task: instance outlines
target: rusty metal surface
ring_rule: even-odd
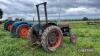
[[[64,22],[60,22],[59,24],[58,22],[58,26],[61,28],[64,27],[69,27],[69,23]]]

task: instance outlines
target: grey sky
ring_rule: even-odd
[[[47,4],[48,8],[48,14],[49,18],[58,18],[59,16],[59,12],[62,19],[63,18],[81,18],[86,16],[92,18],[100,18],[99,14],[100,16],[100,5],[99,0],[0,0],[0,8],[2,8],[4,12],[4,17],[11,16],[15,17],[17,16],[21,17],[19,16],[24,17],[34,17],[32,16],[36,17],[36,9],[34,5],[35,5],[37,4],[45,1],[48,2],[48,6]],[[43,17],[43,12],[44,14],[43,9],[41,6],[40,10],[42,15],[40,16]],[[61,11],[60,9],[61,7]]]

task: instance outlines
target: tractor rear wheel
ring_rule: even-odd
[[[45,51],[49,52],[53,52],[54,51],[59,47],[60,47],[62,40],[63,36],[62,32],[60,28],[56,26],[50,26],[46,28],[43,33],[41,38],[41,42],[43,47]]]
[[[14,23],[9,23],[8,26],[7,30],[8,29],[10,31],[12,27],[12,24]]]
[[[6,30],[10,31],[12,27],[13,22],[7,22],[4,26]]]
[[[27,38],[28,33],[30,26],[29,26],[26,24],[21,24],[21,26],[20,24],[16,30],[16,33],[17,37],[26,38]]]

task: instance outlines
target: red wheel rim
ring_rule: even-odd
[[[8,27],[7,27],[9,31],[12,27],[12,24],[8,24]]]
[[[23,38],[27,38],[29,27],[27,26],[23,26],[19,28],[19,36]]]
[[[51,42],[51,43],[49,43],[48,46],[48,48],[53,47],[54,48],[58,48],[60,45],[62,40],[62,36],[60,35],[59,31],[55,29],[56,30],[53,30],[54,35],[55,33],[55,37],[53,38],[52,38]],[[55,40],[53,40],[55,38],[57,39]],[[53,43],[52,40],[55,41]],[[51,34],[50,32],[48,35]],[[51,45],[52,42],[52,45],[51,47]]]

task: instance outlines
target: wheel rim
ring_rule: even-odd
[[[74,34],[71,34],[70,37],[70,42],[75,43],[77,38],[78,37]]]
[[[26,38],[28,34],[29,27],[25,26],[23,26],[19,28],[19,36],[23,38]]]
[[[51,32],[49,32],[48,37],[48,48],[53,47],[54,48],[58,48],[60,46],[62,38],[61,40],[61,36],[58,30],[55,29]]]
[[[12,27],[12,24],[8,24],[8,27],[7,27],[9,31]]]

